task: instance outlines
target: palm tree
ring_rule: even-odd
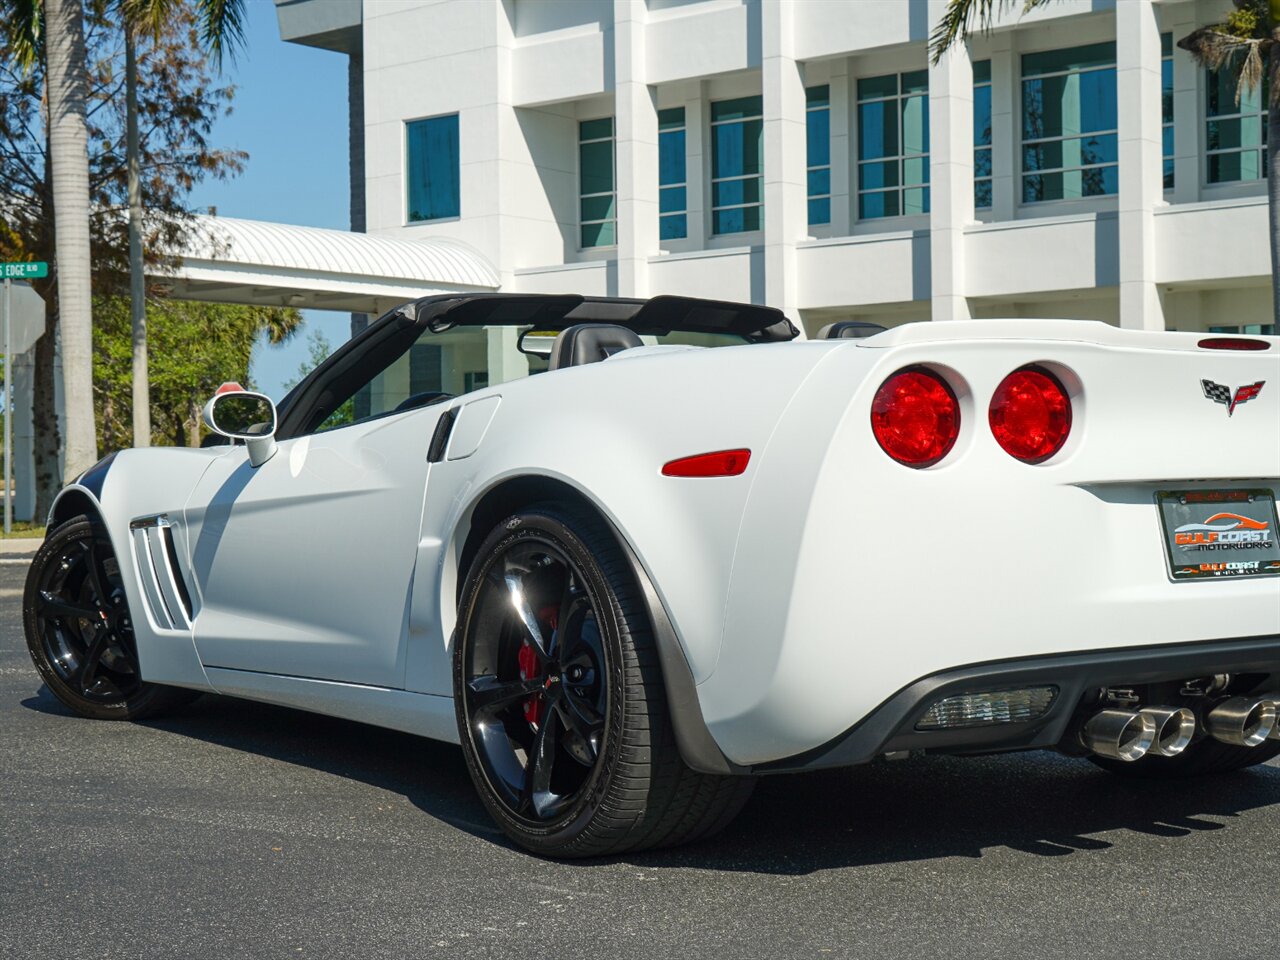
[[[89,225],[89,176],[85,111],[87,82],[83,0],[0,0],[12,54],[29,69],[43,55],[45,70],[50,171],[54,204],[55,272],[63,370],[65,414],[64,480],[71,480],[97,460],[92,390],[92,340],[91,267]]]
[[[132,422],[134,447],[150,446],[150,396],[146,329],[145,270],[142,234],[143,209],[141,193],[137,79],[137,43],[145,34],[158,37],[177,12],[178,0],[117,0],[122,14],[126,61],[126,137],[130,291],[132,326]],[[220,67],[225,52],[243,45],[244,0],[200,0],[197,4],[204,45],[216,58]]]
[[[88,161],[85,107],[87,83],[83,0],[0,0],[13,53],[29,69],[44,53],[50,128],[50,161],[54,198],[56,270],[64,379],[66,437],[64,479],[71,480],[98,459],[92,395],[92,312],[90,275]],[[131,283],[130,292],[133,321],[133,413],[135,442],[142,447],[150,443],[150,413],[145,324],[145,300],[139,141],[137,123],[136,42],[143,33],[158,34],[175,14],[181,0],[115,0],[122,18],[126,49],[127,159]],[[224,54],[244,44],[245,0],[194,0],[203,43],[221,66]]]
[[[1280,325],[1280,0],[1232,0],[1234,8],[1221,22],[1200,28],[1178,41],[1178,46],[1189,52],[1200,65],[1212,71],[1231,70],[1237,77],[1236,101],[1238,106],[1244,95],[1269,88],[1267,175],[1270,224],[1270,243],[1274,322]],[[1019,0],[950,0],[941,20],[930,37],[931,61],[936,64],[955,43],[965,41],[974,31],[989,32],[995,16],[1012,8]],[[1024,11],[1043,5],[1051,0],[1021,0]]]
[[[53,196],[58,305],[65,411],[64,482],[70,482],[98,459],[92,389],[92,303],[89,217],[90,207],[87,132],[85,115],[87,83],[84,12],[81,0],[44,0],[45,50],[51,176]]]

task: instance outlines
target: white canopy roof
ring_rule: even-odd
[[[379,314],[411,299],[438,293],[492,290],[500,285],[495,269],[479,252],[463,243],[443,238],[411,240],[292,225],[206,216],[198,218],[181,266],[175,273],[154,278],[173,285],[172,296],[185,299],[288,306]]]

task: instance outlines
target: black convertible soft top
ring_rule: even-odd
[[[577,294],[556,295],[480,293],[440,295],[413,301],[386,314],[336,351],[280,401],[277,437],[283,439],[312,431],[352,391],[405,351],[427,330],[438,334],[457,327],[509,326],[557,332],[576,324],[589,322],[617,324],[643,335],[666,335],[674,332],[736,335],[750,342],[780,342],[795,339],[800,333],[779,310],[764,306],[664,295],[647,300],[585,297]]]
[[[402,308],[435,333],[461,326],[508,325],[555,331],[583,322],[603,322],[625,327],[639,334],[664,335],[676,332],[737,335],[751,341],[780,342],[795,339],[799,332],[779,309],[766,306],[665,295],[646,300],[565,295],[485,293],[426,297]]]

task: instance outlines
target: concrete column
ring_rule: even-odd
[[[503,216],[505,198],[515,191],[528,187],[511,158],[528,156],[528,145],[518,119],[513,96],[514,5],[497,2],[484,6],[487,12],[483,25],[484,34],[493,38],[495,67],[493,102],[476,110],[478,122],[497,133],[492,142],[480,147],[481,137],[468,140],[464,132],[461,147],[463,164],[467,162],[469,149],[477,151],[476,160],[484,164],[484,171],[492,170],[492,182],[484,214],[491,224],[491,249],[481,247],[499,269],[500,290],[511,290],[515,283],[513,264],[519,263],[526,224]],[[573,247],[577,245],[577,204],[575,187],[573,222]],[[491,366],[491,374],[497,377],[496,369]],[[576,124],[570,136],[576,138]]]
[[[807,235],[805,90],[801,72],[793,54],[793,26],[794,0],[761,0],[762,85],[764,128],[764,297],[767,304],[781,309],[798,322],[796,243]]]
[[[965,226],[974,220],[973,173],[973,85],[972,64],[966,44],[956,44],[929,71],[931,216],[930,228],[932,320],[968,319],[971,315],[965,293]],[[939,22],[944,12],[945,0],[929,0],[930,22]]]
[[[645,24],[646,6],[644,0],[614,0],[616,173],[617,181],[617,250],[618,294],[624,297],[649,297],[648,260],[659,253],[659,189],[658,116],[655,90],[646,84]]]
[[[1154,210],[1162,202],[1161,71],[1161,44],[1156,12],[1152,0],[1127,0],[1116,7],[1118,109],[1120,322],[1123,327],[1143,329],[1165,329],[1163,310],[1156,282]]]
[[[1174,182],[1173,199],[1176,203],[1197,202],[1200,198],[1202,144],[1204,133],[1204,126],[1201,121],[1202,86],[1201,81],[1202,71],[1189,53],[1178,48],[1175,42],[1193,31],[1197,27],[1195,4],[1181,4],[1167,8],[1175,15],[1170,27],[1175,46],[1173,52],[1174,88]]]
[[[855,190],[856,164],[852,151],[852,136],[850,128],[851,111],[850,106],[853,84],[847,73],[847,60],[841,59],[840,70],[832,75],[829,82],[830,93],[831,155],[832,201],[831,236],[847,236],[851,231],[852,196]]]
[[[709,197],[710,169],[710,147],[707,137],[709,122],[705,81],[696,81],[691,86],[685,98],[687,201],[688,240],[698,248],[704,248],[710,234]]]
[[[363,233],[367,230],[365,190],[366,186],[363,36],[363,30],[357,33],[359,46],[348,51],[349,218],[351,232]],[[362,313],[351,313],[350,318],[351,337],[355,337],[368,327],[369,315]]]
[[[995,221],[1008,221],[1014,218],[1017,201],[1021,191],[1019,162],[1017,152],[1019,136],[1020,73],[1017,56],[1011,49],[1011,32],[991,34],[992,118],[993,199],[990,218]]]

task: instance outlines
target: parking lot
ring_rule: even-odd
[[[223,698],[205,697],[172,718],[135,725],[78,720],[42,689],[22,639],[20,597],[25,567],[10,557],[0,564],[0,958],[404,957],[1081,957],[1086,950],[1133,957],[1270,958],[1280,945],[1276,855],[1280,845],[1280,764],[1221,779],[1172,786],[1121,781],[1083,762],[1042,754],[972,759],[929,758],[828,773],[767,779],[728,832],[697,846],[600,862],[562,864],[540,860],[512,848],[485,818],[456,748],[360,725]]]

